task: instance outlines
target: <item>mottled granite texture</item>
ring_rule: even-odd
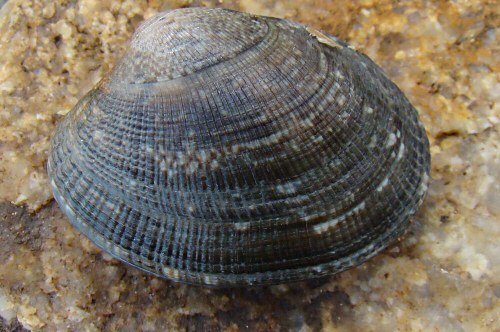
[[[203,328],[209,330],[316,330],[431,331],[500,331],[500,253],[499,134],[499,14],[497,1],[373,1],[367,0],[225,1],[154,0],[128,1],[39,1],[15,0],[5,4],[0,13],[0,278],[0,330],[147,330]],[[297,284],[250,289],[214,290],[182,285],[154,278],[126,266],[104,254],[73,229],[51,198],[45,168],[49,139],[56,123],[111,66],[138,23],[162,9],[199,5],[224,7],[293,19],[340,36],[374,59],[403,90],[419,111],[429,134],[433,163],[430,191],[409,235],[399,244],[359,267],[328,279]]]

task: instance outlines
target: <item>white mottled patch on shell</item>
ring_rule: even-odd
[[[160,163],[160,169],[163,173],[164,172],[167,170],[167,164],[164,158]]]
[[[110,253],[116,257],[124,257],[122,256],[127,255],[126,251],[121,248],[122,247],[116,246],[112,246],[110,247],[111,251],[112,252]]]
[[[167,266],[165,266],[164,268],[163,266],[162,272],[167,276],[174,279],[179,279],[180,275],[179,270],[171,268]]]
[[[219,168],[220,167],[218,161],[216,160],[212,160],[210,164],[211,168],[212,169],[214,170]]]
[[[186,174],[191,175],[189,174],[194,174],[199,168],[199,162],[196,160],[192,160],[194,161],[190,161],[187,168],[186,169]]]
[[[233,224],[234,228],[239,231],[244,231],[250,228],[250,223],[248,222],[237,222]]]
[[[116,207],[114,203],[107,201],[105,203],[106,207],[110,210],[115,210]]]
[[[390,133],[386,144],[387,147],[391,147],[392,146],[396,143],[397,139],[395,134],[394,133]]]
[[[421,196],[426,192],[428,188],[428,184],[429,178],[428,174],[424,171],[423,175],[422,176],[422,181],[419,186],[418,191],[418,195]]]
[[[322,223],[318,224],[313,227],[314,232],[318,234],[324,233],[334,227],[340,222],[344,221],[348,216],[356,214],[360,211],[364,209],[366,207],[366,203],[367,202],[363,201],[357,205],[345,214],[335,218]]]
[[[343,74],[337,69],[336,69],[334,73],[336,77],[340,80],[343,80],[345,78]]]
[[[203,162],[206,162],[207,160],[207,155],[205,150],[200,150],[198,151],[198,155],[199,159]]]
[[[218,279],[211,275],[206,274],[202,276],[205,284],[209,285],[213,285],[218,283]]]
[[[185,163],[185,156],[182,151],[177,151],[176,154],[176,159],[179,164],[182,165]]]
[[[326,101],[329,103],[333,103],[335,100],[335,95],[332,93],[328,94],[326,97]]]
[[[386,185],[387,187],[388,181],[389,183],[389,178],[387,177],[377,186],[376,190],[379,192],[381,192]]]
[[[302,220],[305,222],[307,222],[314,219],[315,218],[319,217],[320,215],[317,213],[309,215],[307,215],[302,217]]]
[[[317,265],[313,267],[312,270],[317,273],[321,273],[324,269],[325,268],[321,265]]]
[[[363,110],[364,112],[368,114],[372,114],[374,110],[373,109],[373,108],[367,105],[364,105]]]
[[[313,139],[313,142],[316,143],[320,143],[324,141],[324,139],[322,135],[317,135],[319,136],[315,136]]]
[[[342,106],[340,107],[344,106],[345,102],[347,101],[347,97],[344,95],[340,95],[337,100],[339,106]]]
[[[314,225],[313,229],[315,233],[320,234],[325,232],[334,227],[340,222],[346,219],[344,214],[343,216],[337,217],[320,224]]]
[[[365,208],[366,204],[365,200],[364,202],[363,200],[361,203],[356,206],[353,210],[353,213],[357,213],[361,210]]]
[[[304,120],[300,122],[300,125],[306,127],[306,128],[311,127],[315,126],[314,125],[312,121],[308,118],[305,118]]]
[[[397,161],[401,160],[401,159],[403,156],[405,152],[405,146],[402,142],[401,145],[400,145],[396,159]]]
[[[104,132],[100,130],[96,130],[94,131],[92,136],[94,141],[98,141],[102,140],[104,136]]]
[[[315,118],[312,116],[301,121],[296,120],[296,123],[291,121],[290,129],[286,129],[272,134],[266,137],[254,140],[234,146],[230,149],[234,153],[238,153],[242,149],[250,150],[258,148],[262,146],[269,145],[277,144],[283,142],[284,139],[288,140],[296,126],[302,126],[307,128],[314,126],[311,118]]]
[[[377,141],[377,137],[374,133],[374,135],[372,135],[370,139],[370,143],[368,145],[369,148],[374,148],[376,145]]]
[[[240,150],[240,145],[234,144],[236,145],[232,145],[231,147],[231,151],[234,153],[238,153]]]
[[[289,194],[295,193],[297,189],[294,183],[285,183],[285,184],[281,184],[276,186],[276,191],[280,193]]]
[[[289,134],[289,130],[282,130],[284,131],[277,132],[269,136],[268,138],[264,139],[264,142],[268,142],[272,144],[274,144],[279,143],[281,139],[285,137]]]

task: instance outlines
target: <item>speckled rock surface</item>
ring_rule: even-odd
[[[14,0],[0,10],[0,185],[0,317],[0,330],[151,330],[204,328],[208,330],[383,330],[424,331],[433,330],[500,331],[500,253],[499,134],[499,16],[495,1],[457,1],[453,2],[385,1],[221,1],[28,1]],[[289,18],[338,35],[369,55],[398,84],[418,110],[429,134],[433,164],[429,193],[409,235],[399,244],[361,266],[333,277],[313,282],[248,289],[215,290],[177,284],[145,275],[110,258],[73,229],[52,199],[45,169],[49,139],[55,125],[83,94],[109,70],[136,26],[144,19],[163,9],[201,5],[226,7],[261,14]]]

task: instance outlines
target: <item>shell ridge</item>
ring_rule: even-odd
[[[175,216],[189,217],[187,216],[189,215],[181,215],[174,213],[172,214]],[[79,165],[85,164],[84,160],[81,159],[77,164],[81,164]],[[92,168],[90,164],[88,170],[91,171],[92,171]],[[99,177],[99,174],[94,174],[94,176]]]
[[[260,23],[265,23],[267,31],[257,43],[252,44],[236,53],[232,56],[224,57],[221,62],[220,59],[202,67],[195,70],[191,72],[182,74],[169,78],[162,80],[157,80],[141,82],[129,82],[126,84],[131,86],[138,85],[154,85],[160,83],[168,82],[179,79],[188,77],[201,71],[203,71],[216,66],[223,66],[226,62],[231,61],[235,61],[235,58],[240,56],[245,53],[249,52],[257,46],[264,41],[269,38],[269,37],[273,31],[273,26],[269,25],[266,20],[259,20]],[[117,66],[116,71],[124,70],[118,66]],[[115,70],[112,71],[115,72]]]
[[[134,256],[133,253],[122,255],[122,253],[109,248],[115,244],[111,243],[107,243],[105,239],[98,233],[90,229],[85,228],[82,223],[76,222],[70,218],[74,226],[89,237],[96,245],[124,263],[128,264],[140,269],[154,274],[159,277],[163,277],[167,276],[175,280],[187,282],[180,278],[184,271],[180,270],[176,271],[179,278],[172,278],[173,272],[169,275],[150,268],[146,268],[137,264],[127,260],[128,255]],[[340,272],[352,265],[352,260],[358,258],[363,261],[375,255],[385,247],[381,247],[372,252],[369,244],[362,251],[354,253],[339,260],[315,266],[309,268],[312,270],[321,270],[321,275],[328,274],[328,269],[334,269],[340,267],[337,271]],[[242,274],[238,274],[239,280],[234,276],[233,282],[229,284],[235,286],[240,285],[246,284],[246,277],[253,278],[262,273],[253,273],[248,275]],[[217,280],[220,275],[203,272],[197,272],[190,281],[193,282],[201,277],[205,280]],[[57,186],[53,186],[54,194],[61,206],[65,209],[70,208],[59,193]],[[277,270],[275,274],[280,273],[287,274],[294,271],[290,269]],[[282,279],[268,279],[267,284],[278,283],[282,282]],[[393,234],[387,234],[386,238],[394,238]],[[294,273],[290,273],[290,280],[297,280],[292,278]],[[141,261],[144,259],[139,256],[136,261]],[[213,286],[222,286],[218,283],[214,283]],[[228,281],[233,280],[228,275]],[[166,271],[174,269],[170,267]],[[67,215],[74,215],[74,212]],[[147,264],[152,266],[155,264]],[[205,275],[209,277],[204,278]]]

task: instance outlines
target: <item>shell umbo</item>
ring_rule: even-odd
[[[332,274],[361,263],[389,245],[405,232],[427,189],[430,159],[428,141],[416,111],[401,92],[370,59],[336,38],[289,21],[218,9],[184,9],[162,13],[144,22],[135,33],[123,57],[110,74],[83,98],[60,124],[53,139],[48,168],[55,197],[74,226],[107,252],[121,260],[158,276],[191,283],[222,286],[283,283]]]

